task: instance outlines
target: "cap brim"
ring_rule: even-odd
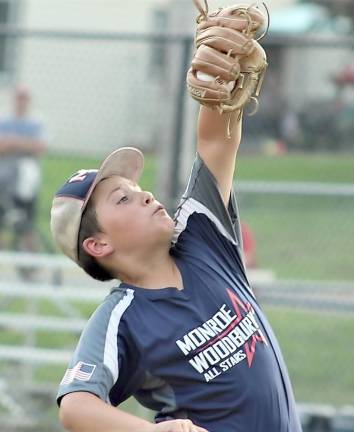
[[[86,197],[83,207],[84,209],[92,194],[97,184],[104,179],[116,175],[129,179],[137,183],[139,180],[143,170],[144,164],[144,157],[141,151],[133,147],[122,147],[113,152],[105,159],[101,165]]]

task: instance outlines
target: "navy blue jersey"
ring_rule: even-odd
[[[184,290],[179,290],[174,287],[151,289],[140,288],[124,283],[114,289],[90,319],[59,389],[58,400],[65,394],[74,391],[89,391],[115,406],[132,395],[145,406],[157,412],[156,421],[178,418],[187,418],[211,432],[297,432],[301,431],[289,377],[276,339],[250,288],[242,258],[236,201],[232,193],[228,210],[224,206],[215,179],[199,157],[196,158],[186,192],[176,213],[176,232],[171,252],[182,275]]]

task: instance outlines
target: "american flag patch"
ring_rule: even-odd
[[[60,384],[61,385],[69,384],[69,383],[73,382],[74,379],[81,381],[89,381],[92,376],[94,371],[96,367],[96,365],[94,365],[86,363],[80,361],[72,368],[67,369],[63,378]]]

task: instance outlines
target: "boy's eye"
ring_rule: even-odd
[[[117,202],[117,204],[123,203],[124,202],[128,200],[128,197],[126,196],[122,196]]]

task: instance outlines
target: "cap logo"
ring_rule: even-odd
[[[80,182],[85,181],[89,173],[96,172],[98,171],[94,169],[88,170],[82,169],[80,170],[72,176],[68,182],[69,183],[76,182]]]

